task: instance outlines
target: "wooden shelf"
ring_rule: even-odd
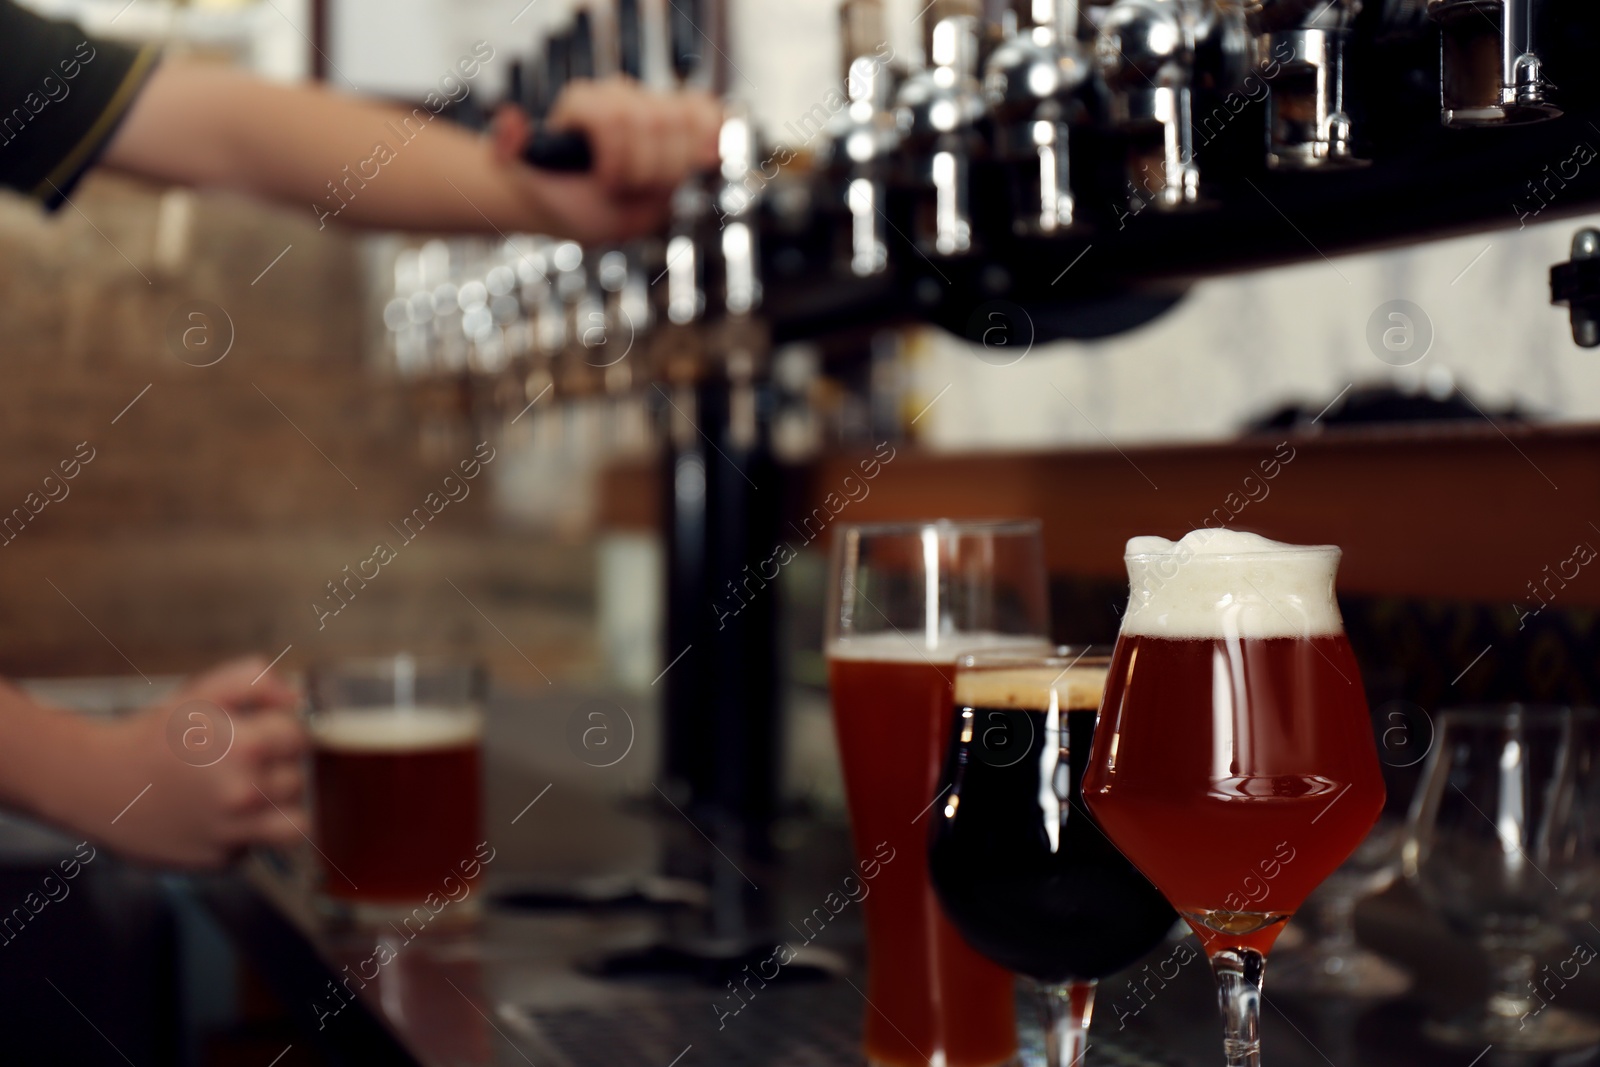
[[[1339,544],[1345,551],[1339,588],[1351,594],[1535,604],[1530,582],[1561,606],[1600,605],[1600,560],[1581,567],[1570,561],[1580,543],[1600,550],[1600,427],[1521,427],[1474,421],[1340,430],[1312,435],[1255,436],[1217,444],[934,456],[903,445],[861,496],[832,515],[823,504],[830,492],[844,496],[845,481],[866,453],[827,455],[799,471],[789,492],[794,516],[837,523],[912,519],[1034,516],[1043,519],[1048,563],[1053,574],[1119,579],[1125,540],[1139,533],[1176,537],[1209,519],[1289,542]],[[657,468],[651,463],[608,470],[602,486],[602,522],[615,527],[654,528]]]

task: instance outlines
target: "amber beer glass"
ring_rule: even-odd
[[[310,676],[314,836],[321,863],[321,888],[329,898],[361,905],[411,905],[431,896],[458,898],[464,869],[477,873],[476,851],[482,837],[481,758],[485,672],[471,665],[429,662],[404,655],[314,669]]]
[[[1148,536],[1132,539],[1126,553],[1130,592],[1083,790],[1086,803],[1118,848],[1150,879],[1199,936],[1212,962],[1224,1016],[1226,1062],[1232,1067],[1259,1065],[1259,999],[1266,954],[1294,911],[1354,850],[1375,823],[1384,802],[1384,787],[1358,670],[1333,596],[1338,548],[1281,544],[1250,534],[1206,529],[1174,542]]]
[[[927,867],[928,812],[944,790],[938,779],[952,721],[954,664],[958,654],[980,648],[1044,649],[1047,630],[1047,598],[1038,523],[1030,521],[980,523],[934,522],[842,527],[833,543],[827,644],[830,689],[857,859],[877,871],[871,894],[863,900],[868,962],[865,1054],[874,1067],[939,1063],[951,1067],[985,1067],[1010,1061],[1016,1048],[1012,974],[971,949],[944,916],[934,896]]]

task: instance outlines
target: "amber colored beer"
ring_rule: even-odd
[[[481,808],[481,715],[474,710],[419,707],[340,709],[318,714],[311,723],[316,840],[324,868],[323,890],[331,896],[357,901],[408,903],[451,892],[446,879],[461,879],[463,862],[471,860],[483,838]]]
[[[867,936],[869,1009],[865,1016],[865,1047],[870,1063],[897,1067],[941,1062],[950,1067],[985,1067],[1006,1062],[1016,1052],[1013,975],[971,949],[942,913],[928,874],[929,810],[941,784],[937,781],[953,716],[952,689],[956,644],[946,654],[914,652],[898,634],[878,634],[850,642],[849,652],[830,648],[829,675],[834,719],[849,804],[857,860],[883,859],[878,850],[886,842],[894,857],[883,865],[863,903]]]
[[[1180,639],[1126,633],[1118,640],[1084,791],[1085,800],[1112,840],[1188,920],[1211,950],[1223,942],[1266,952],[1304,899],[1351,854],[1373,826],[1383,806],[1385,793],[1358,668],[1343,633],[1299,637]]]

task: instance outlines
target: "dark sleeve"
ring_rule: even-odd
[[[99,155],[158,60],[155,46],[140,47],[88,37],[73,23],[49,20],[20,8],[10,0],[0,0],[0,185],[33,196],[51,208],[58,206],[85,170]]]

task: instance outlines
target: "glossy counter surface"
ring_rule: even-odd
[[[846,906],[815,943],[838,957],[840,974],[814,969],[737,999],[716,970],[627,978],[598,976],[597,962],[672,934],[703,939],[711,913],[727,923],[741,907],[770,952],[850,869],[844,827],[822,819],[786,822],[777,861],[764,865],[709,845],[710,827],[692,824],[652,787],[649,765],[601,769],[580,766],[561,738],[567,718],[588,696],[553,692],[535,699],[500,701],[490,714],[487,816],[494,857],[472,898],[443,908],[417,935],[393,925],[364,929],[331,920],[314,906],[303,877],[288,868],[256,859],[240,877],[212,882],[206,897],[246,952],[276,976],[279,996],[335,1062],[409,1062],[438,1067],[528,1064],[559,1067],[855,1064],[863,1002],[859,908]],[[1426,1043],[1418,1030],[1430,1006],[1468,1005],[1484,989],[1484,968],[1473,949],[1452,937],[1400,887],[1364,905],[1358,916],[1362,938],[1420,977],[1410,997],[1348,1002],[1274,994],[1269,965],[1263,1021],[1265,1059],[1276,1067],[1508,1064],[1564,1066],[1595,1062],[1594,1050],[1547,1058],[1509,1056],[1495,1049],[1441,1049]],[[1127,973],[1103,982],[1087,1058],[1089,1064],[1206,1065],[1220,1061],[1220,1033],[1210,975],[1197,956],[1168,943]],[[706,870],[726,907],[535,910],[505,903],[533,887],[652,872],[665,862],[682,871]],[[1574,1009],[1600,1008],[1596,976],[1584,974],[1564,991]],[[304,946],[315,966],[284,965]],[[1024,1044],[1037,1045],[1037,1029],[1028,1024]],[[650,716],[629,709],[646,734]]]

